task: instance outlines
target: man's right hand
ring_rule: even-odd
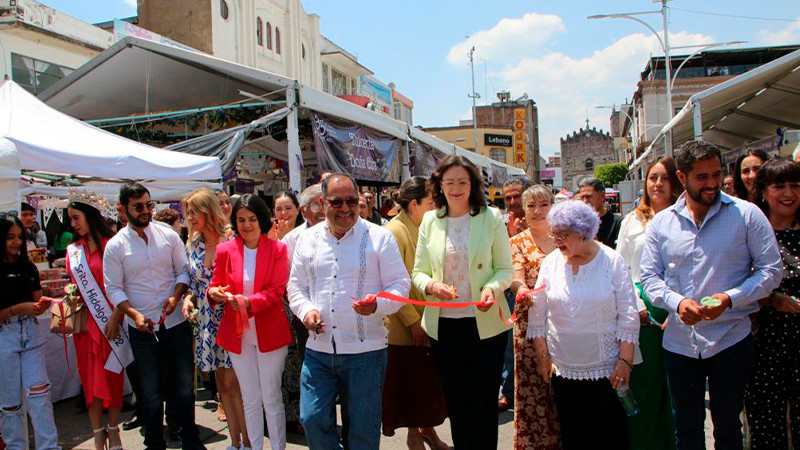
[[[687,298],[684,298],[678,306],[678,314],[682,322],[688,325],[692,326],[704,319],[701,313],[699,305],[694,301]]]
[[[456,299],[457,295],[455,289],[451,286],[445,284],[445,283],[436,281],[432,284],[429,289],[430,294],[439,300],[444,301],[450,301]]]
[[[310,310],[305,316],[303,320],[304,325],[308,330],[316,333],[317,334],[321,334],[325,333],[324,327],[325,323],[321,321],[321,317],[319,311],[315,310]]]
[[[149,333],[153,334],[153,329],[151,328],[149,323],[145,316],[138,312],[134,311],[133,314],[135,314],[133,317],[135,325],[138,331]]]

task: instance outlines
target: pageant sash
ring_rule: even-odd
[[[90,315],[103,334],[107,324],[112,315],[112,309],[91,272],[82,246],[71,244],[67,247],[67,253],[70,260],[70,270],[85,302]],[[128,337],[122,329],[116,339],[108,340],[112,350],[105,364],[105,369],[115,373],[119,373],[134,360]],[[116,325],[121,327],[121,323]]]

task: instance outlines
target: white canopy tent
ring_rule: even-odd
[[[0,177],[4,177],[0,199],[0,207],[7,210],[19,209],[19,192],[15,189],[5,189],[16,185],[23,170],[36,171],[73,176],[84,176],[108,179],[129,179],[175,181],[219,180],[221,176],[219,160],[215,158],[183,154],[159,149],[133,141],[97,128],[50,108],[10,79],[0,86],[0,159],[3,165]]]
[[[672,133],[672,142],[677,145],[691,139],[709,141],[725,149],[731,149],[775,134],[778,127],[800,129],[800,49],[692,96],[678,114],[666,124],[643,154],[632,163],[631,168],[632,172],[650,159],[655,148],[659,147],[663,136],[667,133]]]

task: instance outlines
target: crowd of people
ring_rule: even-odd
[[[412,177],[391,193],[392,206],[381,213],[374,205],[375,193],[363,191],[349,174],[329,173],[297,195],[287,191],[275,197],[272,209],[259,195],[245,194],[232,202],[225,193],[200,189],[182,200],[186,242],[179,235],[180,217],[170,212],[153,215],[156,205],[145,185],[127,182],[120,191],[117,209],[121,223],[116,234],[107,219],[115,211],[103,198],[86,191],[73,191],[67,211],[72,235],[66,250],[66,266],[91,314],[86,332],[74,334],[79,374],[97,449],[123,449],[119,430],[125,373],[130,378],[146,448],[164,449],[164,416],[186,449],[203,448],[195,421],[194,372],[212,375],[233,448],[273,448],[286,448],[287,426],[303,431],[310,449],[378,449],[381,437],[406,427],[408,449],[450,449],[434,428],[449,420],[453,446],[460,450],[497,448],[499,412],[513,407],[515,449],[694,449],[705,448],[704,424],[707,390],[717,449],[743,448],[741,413],[744,409],[753,449],[788,448],[790,436],[800,436],[800,421],[796,420],[799,387],[800,291],[800,165],[756,151],[740,156],[730,182],[724,180],[720,150],[707,142],[691,141],[647,168],[640,202],[623,218],[606,209],[603,183],[593,177],[582,181],[575,200],[555,204],[552,189],[514,179],[504,186],[505,213],[487,204],[480,171],[465,157],[446,156],[428,178]],[[39,449],[59,449],[37,318],[58,300],[42,296],[36,267],[26,257],[32,208],[23,207],[20,219],[8,214],[1,220],[0,317],[0,424],[9,449],[24,447],[23,394]],[[342,432],[337,429],[336,402],[342,404]]]

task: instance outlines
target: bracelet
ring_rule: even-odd
[[[623,362],[630,367],[631,371],[633,369],[632,364],[625,359],[620,357],[618,360]]]

